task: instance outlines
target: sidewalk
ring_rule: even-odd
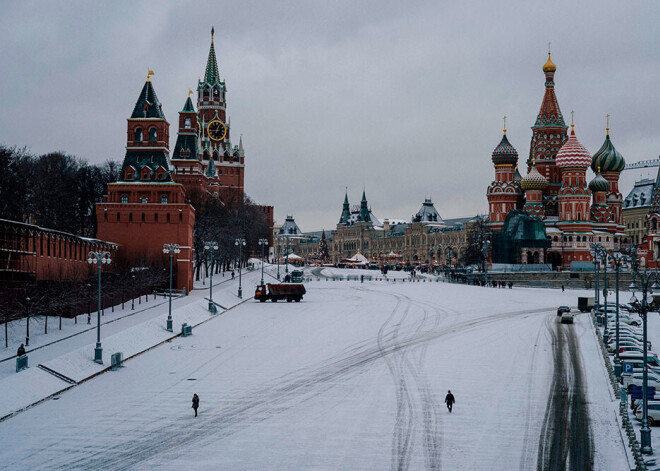
[[[41,336],[32,350],[28,349],[30,369],[15,373],[14,352],[9,351],[3,352],[3,359],[9,359],[0,365],[0,422],[43,401],[59,394],[110,369],[110,355],[121,351],[125,361],[179,336],[182,322],[197,327],[241,303],[251,299],[261,276],[261,270],[244,271],[242,278],[243,300],[237,297],[238,279],[214,277],[213,301],[227,309],[213,316],[208,310],[208,282],[205,289],[195,289],[190,295],[183,298],[172,298],[173,333],[165,330],[168,313],[168,299],[159,298],[154,304],[153,297],[146,308],[143,302],[141,311],[130,311],[130,304],[126,305],[129,311],[115,310],[115,319],[108,319],[108,308],[101,327],[101,336],[104,364],[93,363],[96,335],[95,314],[91,328],[86,323],[82,325],[79,319],[77,331],[70,327],[57,338]],[[54,374],[43,369],[39,365],[51,370]]]

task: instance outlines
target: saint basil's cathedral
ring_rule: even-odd
[[[501,141],[492,154],[496,177],[487,190],[489,209],[489,228],[493,235],[491,259],[493,263],[550,263],[554,268],[576,268],[586,263],[592,263],[590,243],[600,243],[607,249],[617,251],[629,245],[631,239],[625,234],[622,210],[622,197],[618,187],[619,177],[625,166],[624,158],[615,148],[610,138],[608,124],[604,143],[593,156],[578,140],[573,122],[569,134],[555,94],[555,66],[549,54],[543,69],[545,77],[545,91],[540,110],[532,130],[529,158],[527,162],[527,174],[523,178],[518,170],[518,153],[506,137],[506,127]],[[596,175],[587,183],[588,167]]]
[[[215,195],[226,205],[242,200],[244,193],[245,154],[241,137],[237,146],[232,146],[230,139],[230,123],[226,107],[227,86],[220,78],[214,46],[212,29],[211,44],[204,76],[197,86],[197,112],[194,107],[189,94],[179,115],[177,140],[170,159],[169,151],[169,125],[150,79],[150,71],[127,124],[127,137],[126,152],[118,181],[108,185],[108,195],[96,207],[98,226],[97,238],[118,244],[121,257],[135,266],[163,261],[163,244],[178,244],[181,248],[176,260],[176,288],[188,292],[193,288],[193,232],[195,220],[195,209],[188,202],[192,193],[197,192]],[[271,228],[273,224],[273,206],[261,206]]]

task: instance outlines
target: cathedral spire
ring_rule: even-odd
[[[209,52],[206,69],[205,71],[204,82],[208,84],[213,85],[220,82],[220,80],[217,62],[214,46],[214,42],[213,37],[214,33],[214,29],[212,27],[212,40]]]
[[[351,217],[349,201],[348,200],[347,192],[346,190],[342,211],[340,218],[339,224],[349,225],[350,217]]]

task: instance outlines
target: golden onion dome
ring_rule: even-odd
[[[548,55],[548,59],[546,63],[544,64],[543,69],[544,72],[555,72],[556,70],[556,65],[552,62],[551,58],[551,54],[549,51]]]

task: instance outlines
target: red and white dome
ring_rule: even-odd
[[[574,129],[572,129],[568,140],[561,148],[558,152],[555,161],[558,168],[587,168],[591,165],[592,157],[588,151],[577,139],[575,135]]]

